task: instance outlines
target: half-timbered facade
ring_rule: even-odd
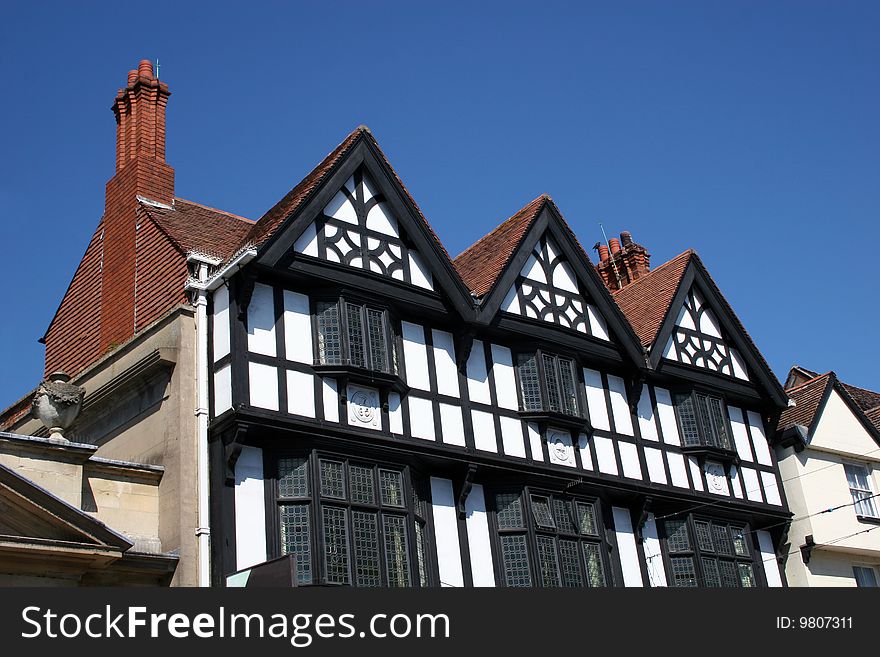
[[[223,585],[231,574],[282,555],[294,555],[299,585],[406,586],[778,586],[786,583],[777,561],[790,515],[766,435],[788,400],[697,255],[689,251],[650,271],[647,250],[625,233],[602,248],[594,266],[550,196],[538,197],[452,260],[367,128],[357,128],[256,223],[174,197],[173,171],[164,161],[164,106],[169,92],[144,61],[117,96],[117,173],[108,186],[106,213],[47,334],[47,373],[62,366],[86,391],[83,436],[117,459],[147,453],[167,467],[159,504],[163,546],[180,546],[180,582]],[[163,338],[162,377],[123,420],[103,390],[140,381],[161,327],[179,339],[170,356]],[[26,398],[0,421],[27,433]],[[124,368],[114,365],[140,350],[150,352]],[[83,325],[100,326],[99,335],[82,335]],[[159,448],[143,445],[162,435]]]
[[[212,522],[215,579],[291,552],[297,558],[299,583],[375,586],[779,586],[783,581],[776,557],[788,513],[765,426],[785,403],[781,389],[700,262],[690,251],[611,294],[549,196],[539,197],[456,259],[451,260],[368,131],[362,127],[345,140],[302,184],[257,223],[250,241],[203,285],[211,291],[211,368]],[[639,332],[645,315],[657,325],[652,336]],[[652,289],[658,283],[668,288],[666,297]]]

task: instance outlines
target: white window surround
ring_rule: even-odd
[[[844,462],[843,464],[849,489],[853,500],[856,515],[861,517],[878,518],[877,507],[875,503],[875,494],[871,479],[871,469],[866,463]]]

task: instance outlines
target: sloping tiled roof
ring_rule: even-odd
[[[369,129],[365,126],[360,126],[353,131],[332,151],[300,182],[256,222],[238,246],[238,250],[252,246],[258,246],[268,240],[283,224],[287,218],[300,209],[361,137],[368,139],[380,156],[433,238],[437,246],[451,264],[451,259],[444,246],[397,173],[390,163]]]
[[[189,201],[177,198],[172,209],[141,203],[143,210],[175,244],[184,253],[195,252],[221,259],[225,259],[232,255],[253,226],[254,222],[245,218]]]
[[[866,416],[876,428],[880,431],[880,406],[878,406],[868,410],[864,412]]]
[[[453,264],[470,291],[477,297],[482,297],[490,291],[510,260],[518,249],[525,235],[549,197],[543,194],[529,203],[493,230],[456,257]]]
[[[783,411],[778,422],[778,430],[781,431],[790,426],[799,425],[809,428],[813,422],[820,402],[834,374],[830,372],[818,376],[796,387],[786,390],[789,397],[795,402],[795,406],[790,406]]]
[[[614,298],[645,347],[650,347],[654,342],[684,273],[694,251],[688,250],[653,270],[646,275],[623,288],[614,292]]]
[[[847,384],[842,382],[842,385],[861,409],[866,411],[880,407],[880,393],[875,392]]]

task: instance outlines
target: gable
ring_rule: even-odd
[[[360,167],[345,182],[294,243],[295,252],[356,268],[363,269],[429,290],[435,290],[433,277],[418,250],[409,245],[412,243],[386,198],[364,167]]]
[[[610,341],[607,324],[588,294],[578,280],[571,265],[562,253],[553,237],[545,233],[535,245],[515,280],[508,290],[500,308],[504,312],[540,320],[578,331],[606,341]]]
[[[724,334],[716,313],[710,308],[701,292],[696,285],[692,285],[680,306],[674,323],[674,327],[665,345],[663,358],[702,368],[734,378],[749,381],[748,369],[741,355]]]
[[[846,452],[855,456],[859,456],[868,454],[875,458],[878,452],[878,443],[871,434],[854,411],[836,389],[832,389],[814,422],[810,446],[823,448],[839,452]]]

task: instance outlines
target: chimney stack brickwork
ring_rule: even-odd
[[[136,70],[129,71],[125,88],[118,91],[111,108],[116,118],[115,174],[106,184],[105,209],[101,224],[45,336],[47,372],[63,369],[73,375],[136,333],[150,317],[137,306],[139,290],[154,283],[153,269],[161,263],[144,256],[172,246],[154,241],[165,239],[149,226],[139,225],[139,196],[170,206],[174,199],[174,169],[165,162],[166,108],[170,92],[167,84],[156,79],[150,60],[142,60]]]
[[[625,231],[620,234],[620,238],[613,238],[609,239],[610,249],[604,245],[599,245],[599,262],[597,266],[597,270],[606,286],[612,291],[620,289],[646,275],[650,270],[650,255],[643,246],[634,242],[630,231]]]

